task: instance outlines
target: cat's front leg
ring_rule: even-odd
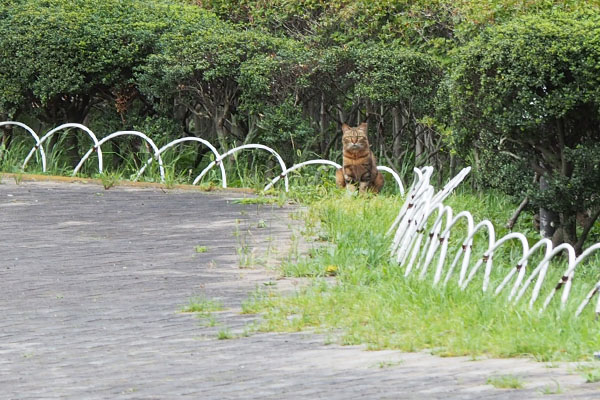
[[[347,174],[344,174],[345,184],[346,189],[351,192],[355,192],[356,190],[356,180],[354,177]]]
[[[344,174],[344,178],[346,185],[351,185],[355,183],[356,181],[355,177],[352,176],[347,174]]]
[[[341,168],[336,170],[336,184],[338,188],[342,188],[346,187],[346,183],[347,183],[346,177],[347,175],[343,173],[343,171]]]

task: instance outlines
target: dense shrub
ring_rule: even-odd
[[[496,138],[497,151],[505,152],[526,162],[532,176],[534,171],[548,180],[551,188],[547,194],[532,191],[532,197],[541,205],[559,213],[562,239],[582,246],[576,239],[575,214],[599,207],[597,172],[587,164],[597,156],[595,144],[600,140],[600,17],[596,14],[553,13],[524,17],[487,30],[460,50],[452,75],[451,100],[454,112],[453,124],[455,144],[469,146],[488,134]]]
[[[127,93],[134,69],[144,63],[147,56],[153,52],[156,39],[164,31],[170,28],[178,17],[195,10],[189,7],[185,13],[172,2],[160,1],[147,2],[135,0],[126,2],[115,0],[77,0],[73,1],[57,0],[17,0],[4,5],[0,10],[0,113],[10,117],[23,113],[31,114],[55,124],[64,121],[76,122],[84,120],[91,107],[98,103],[108,101],[115,102],[122,101],[132,93]]]

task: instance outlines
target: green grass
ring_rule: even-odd
[[[398,360],[396,361],[382,361],[377,364],[377,367],[381,369],[389,368],[393,367],[398,366],[404,363],[404,361],[402,360]]]
[[[20,185],[22,183],[23,175],[21,172],[17,172],[19,173],[15,173],[13,177],[16,185]]]
[[[487,379],[486,383],[491,385],[496,388],[505,389],[520,389],[524,387],[523,382],[521,378],[513,375],[503,375],[499,376],[491,377]]]
[[[220,340],[226,340],[234,338],[234,336],[230,330],[228,329],[221,329],[217,334],[217,339]]]
[[[186,313],[199,313],[206,314],[217,311],[222,311],[224,308],[221,302],[217,300],[208,299],[202,296],[198,296],[190,299],[188,304],[182,307],[180,311]]]
[[[237,204],[267,205],[276,204],[283,205],[283,201],[284,197],[283,196],[279,197],[257,196],[259,197],[250,197],[238,199],[233,200],[232,203]]]
[[[206,246],[204,246],[198,245],[194,247],[195,252],[198,253],[206,253],[208,251],[208,247]]]
[[[555,385],[551,386],[546,386],[541,389],[540,388],[540,393],[544,395],[560,394],[564,392],[563,391],[558,381],[552,379]]]
[[[113,187],[117,185],[122,178],[121,174],[117,172],[103,172],[102,174],[98,174],[99,179],[100,179],[105,190],[108,190]]]
[[[582,365],[578,366],[577,371],[581,373],[584,378],[585,378],[587,383],[594,383],[600,381],[600,364],[594,363],[590,365]]]
[[[461,290],[452,279],[447,286],[432,287],[431,273],[421,280],[414,276],[404,278],[403,269],[389,260],[389,238],[385,234],[403,200],[396,197],[350,197],[332,191],[320,201],[313,202],[306,216],[308,223],[320,226],[321,237],[328,241],[298,261],[285,262],[281,268],[284,275],[313,277],[313,283],[292,297],[278,297],[271,292],[254,294],[244,305],[244,312],[264,312],[266,317],[260,331],[290,331],[313,330],[327,333],[342,332],[339,342],[343,344],[365,344],[372,349],[388,348],[409,351],[431,349],[432,353],[443,356],[466,355],[473,357],[484,355],[500,357],[529,356],[541,361],[589,359],[600,346],[600,326],[594,319],[590,307],[578,319],[572,316],[577,304],[571,300],[561,312],[557,295],[544,314],[537,311],[539,306],[561,272],[560,260],[551,267],[536,308],[529,309],[525,300],[514,306],[507,303],[505,293],[495,296],[490,291],[483,293],[481,289],[481,273],[465,291]],[[460,194],[451,197],[456,210],[468,209],[473,203],[476,222],[486,215],[495,215],[495,226],[504,223],[514,209],[501,198],[491,199],[486,206],[484,196]],[[515,242],[497,255],[492,276],[492,289],[499,283],[520,256]],[[597,257],[579,270],[569,298],[580,300],[598,274]],[[336,275],[336,284],[326,277]],[[484,236],[475,243],[487,242]],[[522,223],[529,223],[525,217]]]

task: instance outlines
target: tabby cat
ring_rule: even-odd
[[[363,123],[357,127],[351,127],[344,123],[342,126],[343,138],[342,136],[343,148],[343,168],[336,170],[336,183],[339,188],[346,187],[354,191],[357,184],[359,192],[364,192],[368,190],[378,194],[384,183],[383,175],[377,169],[376,159],[370,149],[367,134],[368,128],[367,123]]]

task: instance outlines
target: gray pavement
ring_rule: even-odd
[[[241,314],[241,304],[258,287],[293,288],[289,281],[279,279],[275,270],[268,267],[272,261],[285,256],[294,227],[289,208],[235,204],[231,199],[245,196],[237,192],[208,193],[193,191],[116,187],[107,191],[95,184],[39,182],[23,182],[17,186],[12,178],[4,178],[0,188],[0,399],[457,399],[524,399],[545,397],[558,398],[600,399],[600,384],[589,384],[574,370],[577,365],[537,363],[526,359],[509,359],[472,361],[464,357],[438,358],[425,352],[365,351],[361,347],[331,345],[325,336],[308,333],[255,333],[250,327],[261,317]],[[195,295],[221,301],[225,308],[209,318],[178,312]],[[509,374],[521,377],[525,389],[497,389],[485,382],[490,377]],[[206,246],[206,252],[197,252],[194,246]],[[218,340],[227,333],[235,338]]]

